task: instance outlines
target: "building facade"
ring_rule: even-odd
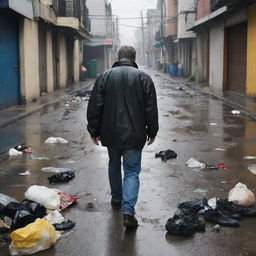
[[[1,90],[0,105],[0,109],[21,103],[27,103],[37,98],[43,93],[49,93],[56,89],[63,88],[74,83],[79,82],[80,63],[82,62],[81,46],[83,40],[89,37],[88,10],[84,1],[76,0],[72,1],[42,0],[26,1],[21,0],[11,1],[6,0],[0,2],[0,45],[0,65],[1,71],[0,86]]]

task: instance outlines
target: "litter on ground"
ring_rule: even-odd
[[[23,152],[17,150],[13,148],[12,148],[10,149],[9,150],[8,154],[10,157],[17,156],[22,156]]]
[[[28,170],[22,173],[19,173],[20,176],[26,176],[31,175],[31,172]]]
[[[248,166],[248,170],[255,175],[256,175],[256,164],[252,164]]]
[[[68,141],[60,137],[49,137],[45,142],[45,143],[50,144],[58,144],[56,143],[67,144],[68,142]]]
[[[247,160],[255,160],[256,158],[256,156],[246,156],[242,159]]]
[[[189,168],[199,168],[203,169],[207,166],[205,164],[198,161],[194,158],[193,157],[191,158],[187,161],[185,165]]]
[[[71,169],[69,168],[64,168],[48,167],[44,167],[40,169],[44,172],[55,173],[71,172]]]
[[[177,158],[177,154],[174,151],[170,150],[166,150],[164,151],[160,151],[160,152],[155,154],[155,158],[161,158],[162,161],[165,162],[170,159],[175,159]]]

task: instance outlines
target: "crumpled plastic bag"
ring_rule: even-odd
[[[198,161],[194,158],[193,157],[191,158],[186,162],[186,166],[190,168],[199,168],[203,169],[207,167],[206,166],[205,164]]]
[[[24,153],[13,148],[12,148],[10,149],[9,150],[8,155],[11,157],[16,156],[20,156]]]
[[[58,209],[59,209],[60,205],[60,197],[56,191],[52,189],[50,189],[44,186],[32,185],[32,186],[28,188],[28,189],[25,193],[25,198],[32,201],[36,202],[43,205],[45,208],[53,210]]]
[[[49,137],[45,142],[45,143],[50,144],[57,144],[55,143],[67,144],[68,142],[68,141],[60,137]]]
[[[68,172],[57,173],[50,177],[48,177],[49,183],[53,184],[56,183],[67,182],[71,180],[75,177],[75,173],[73,172],[68,171]]]
[[[17,200],[8,196],[4,194],[0,193],[0,205],[6,206],[7,205],[11,202],[17,202]]]
[[[60,194],[60,199],[61,203],[60,208],[61,211],[65,209],[77,201],[78,198],[79,200],[79,196],[70,194],[63,192],[58,192],[59,196]]]
[[[25,201],[21,203],[13,202],[11,202],[7,205],[6,205],[0,213],[4,216],[10,217],[12,220],[11,228],[20,228],[25,226],[35,221],[36,218],[41,218],[45,216],[46,214],[46,210],[43,206],[38,204],[34,202],[26,201]]]
[[[228,200],[230,202],[232,202],[239,205],[246,206],[250,206],[254,204],[255,202],[255,197],[254,193],[250,190],[249,190],[245,184],[239,183],[231,190],[230,189]]]
[[[55,224],[52,226],[54,226],[56,230],[61,231],[59,230],[64,230],[73,229],[71,228],[75,227],[75,222],[74,222],[70,220],[66,221],[65,221],[59,224]]]
[[[28,255],[33,254],[37,252],[45,250],[51,247],[60,237],[60,233],[56,232],[53,226],[44,219],[39,219],[39,217],[36,221],[30,224],[23,228],[16,230],[10,234],[11,240],[12,238],[12,243],[10,244],[9,251],[11,255]]]
[[[49,211],[48,215],[44,218],[51,224],[59,224],[65,221],[64,217],[56,210],[54,211]]]

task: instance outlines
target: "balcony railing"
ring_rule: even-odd
[[[78,19],[84,26],[84,27],[90,31],[90,27],[89,12],[88,8],[87,8],[84,0],[53,0],[53,6],[56,12],[57,16],[62,17],[74,17]]]

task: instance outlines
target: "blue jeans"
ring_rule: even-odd
[[[109,180],[111,189],[112,201],[117,202],[122,202],[122,206],[121,211],[125,214],[133,215],[135,211],[134,210],[135,205],[137,201],[140,183],[139,180],[139,174],[141,170],[141,160],[142,150],[121,150],[108,148],[109,160]],[[121,163],[121,157],[123,157],[123,165],[124,175],[123,182],[122,184]]]

